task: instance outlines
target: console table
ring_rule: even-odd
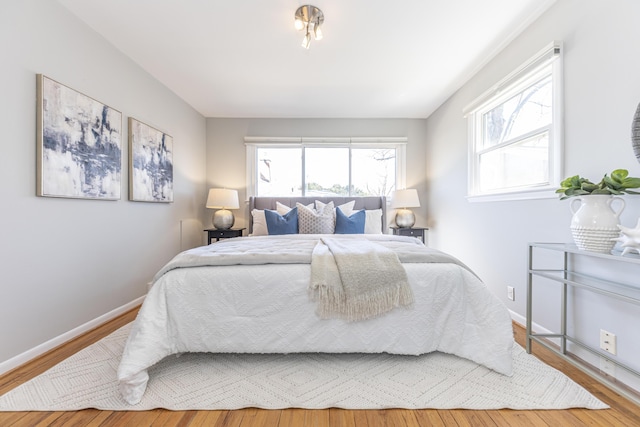
[[[625,256],[584,251],[571,244],[551,243],[528,243],[527,311],[526,318],[526,350],[530,354],[532,341],[539,343],[555,353],[574,366],[596,379],[602,382],[620,394],[640,405],[640,397],[632,392],[576,359],[567,356],[567,341],[597,356],[605,358],[616,366],[640,378],[640,372],[620,362],[611,359],[610,354],[586,344],[567,334],[567,287],[574,287],[640,306],[640,299],[628,294],[640,291],[640,284],[634,286],[614,281],[607,277],[583,274],[575,270],[570,260],[570,255],[575,256],[597,258],[601,259],[615,267],[616,263],[628,263],[637,266],[640,278],[640,257],[635,254]],[[561,296],[560,331],[556,333],[533,333],[532,328],[533,290],[535,277],[543,277],[561,286]],[[534,260],[536,252],[542,250],[552,251],[562,256],[563,268],[559,269],[540,269],[534,267]],[[560,340],[559,348],[553,345],[546,338],[554,338]]]

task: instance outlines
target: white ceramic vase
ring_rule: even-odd
[[[619,224],[619,217],[625,206],[625,202],[622,198],[609,195],[588,195],[574,198],[569,206],[573,215],[570,226],[574,241],[579,249],[589,251],[603,253],[610,253],[613,248],[620,233]],[[613,205],[615,201],[619,205],[619,209],[615,211]]]

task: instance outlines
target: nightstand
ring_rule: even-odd
[[[211,244],[211,240],[215,237],[216,242],[222,239],[240,237],[242,237],[244,228],[223,230],[212,228],[210,229],[205,229],[207,236],[208,244]]]
[[[404,228],[396,227],[391,227],[393,235],[409,236],[418,238],[422,240],[422,242],[426,244],[425,234],[428,228],[418,227]]]

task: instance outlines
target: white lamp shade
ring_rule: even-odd
[[[417,191],[416,189],[406,189],[402,190],[397,190],[392,193],[391,198],[391,208],[401,208],[420,207],[420,203]]]
[[[208,196],[206,204],[206,208],[217,209],[239,209],[239,203],[238,194],[237,190],[218,188],[214,188],[209,190]]]

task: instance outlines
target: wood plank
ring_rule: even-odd
[[[296,408],[282,410],[280,416],[279,427],[290,427],[303,426],[305,421],[305,410]]]
[[[191,427],[208,427],[216,425],[218,422],[218,420],[225,417],[227,411],[196,411],[196,414],[191,421],[189,425]]]
[[[279,410],[269,410],[253,408],[249,408],[244,410],[244,414],[241,422],[239,427],[255,426],[257,427],[278,425],[279,420],[281,411]]]
[[[367,414],[368,411],[364,410],[355,410],[353,411],[352,411],[354,415],[354,420],[356,427],[368,427]]]
[[[380,410],[365,410],[365,416],[367,423],[368,427],[386,427],[388,421],[387,419],[388,411]]]
[[[596,410],[576,409],[571,411],[575,417],[587,425],[606,425],[613,417],[616,421],[615,425],[626,426],[635,426],[640,425],[634,420],[620,413],[616,413],[615,411],[607,410]]]
[[[394,410],[389,410],[394,417],[388,417],[392,420],[388,425],[392,426],[405,427],[421,427],[414,413],[414,411],[405,409],[392,409]]]
[[[0,425],[15,426],[20,425],[22,419],[29,417],[30,412],[5,412],[0,414]],[[21,425],[26,425],[25,423]]]
[[[65,414],[64,412],[48,412],[46,416],[36,424],[35,423],[34,427],[48,427],[54,425],[61,425],[60,423],[56,422],[59,418]]]
[[[4,426],[27,427],[32,427],[37,424],[43,419],[51,413],[44,412],[24,412],[22,416],[18,418],[10,415],[5,418],[4,415],[7,414],[16,414],[14,413],[0,413],[0,425]]]
[[[113,414],[113,411],[103,411],[92,409],[88,409],[81,411],[75,412],[76,416],[80,423],[76,425],[87,427],[97,427],[103,425],[106,419]],[[85,418],[85,416],[93,413],[97,414],[91,418]]]
[[[324,410],[304,410],[304,423],[300,425],[307,427],[330,427],[329,416],[329,409]]]
[[[436,410],[436,411],[441,418],[445,424],[445,426],[460,426],[460,424],[458,423],[453,415],[452,411],[448,410]],[[466,426],[469,423],[465,423]]]
[[[420,425],[413,411],[404,409],[388,409],[384,410],[369,410],[363,411],[366,419],[367,426],[372,427],[384,426],[385,427],[419,427]]]
[[[74,420],[76,413],[72,412],[54,412],[51,416],[46,418],[45,420],[41,421],[40,425],[49,427],[68,426],[74,426],[83,427],[82,420],[76,419]],[[89,418],[92,415],[86,414]],[[85,414],[82,415],[84,419]]]
[[[556,410],[552,411],[538,411],[537,413],[540,418],[549,425],[568,426],[579,426],[584,425],[579,419],[574,416],[573,411],[575,410]],[[607,425],[615,426],[615,424],[609,424]]]
[[[525,427],[529,426],[534,427],[547,427],[548,425],[544,420],[537,415],[536,411],[523,411],[501,410],[494,411],[486,411],[496,424],[501,427],[513,427],[511,426]]]
[[[437,410],[429,409],[427,410],[417,410],[413,411],[419,425],[423,426],[444,427],[448,426],[442,418]]]
[[[261,427],[267,427],[278,426],[281,414],[281,410],[263,410],[262,408],[256,417],[256,424],[251,425],[247,427],[254,427],[252,426]]]
[[[329,418],[331,426],[350,427],[356,427],[356,423],[354,413],[354,411],[347,410],[338,408],[329,408]]]
[[[224,417],[221,417],[215,425],[215,427],[239,427],[241,423],[244,416],[245,410],[230,410],[225,413]]]
[[[158,409],[158,416],[153,420],[152,424],[154,427],[171,426],[188,426],[191,420],[195,415],[194,411],[171,411],[162,409]]]
[[[497,425],[491,418],[487,411],[477,410],[452,410],[450,411],[458,426],[463,427],[493,427]]]
[[[134,426],[139,427],[150,426],[158,416],[159,412],[155,410],[150,411],[126,411],[112,412],[110,416],[106,418],[100,426]]]

